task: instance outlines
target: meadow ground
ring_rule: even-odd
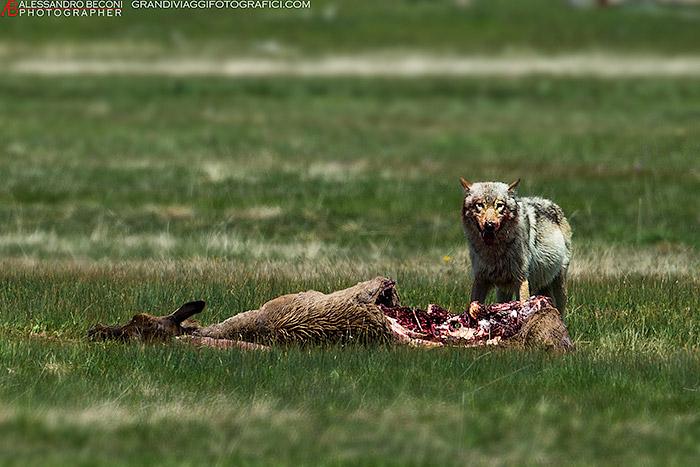
[[[0,301],[0,463],[10,465],[180,464],[371,465],[559,464],[693,464],[700,455],[700,251],[698,196],[700,192],[700,91],[696,79],[496,78],[249,78],[141,76],[33,76],[8,73],[0,83]],[[198,350],[179,345],[93,344],[82,337],[94,322],[122,322],[138,311],[166,312],[195,297],[209,302],[200,320],[209,323],[254,307],[279,294],[308,289],[331,291],[380,274],[396,278],[404,304],[440,303],[457,311],[466,305],[470,285],[466,247],[459,222],[460,175],[473,179],[522,179],[520,193],[554,198],[567,213],[575,233],[567,322],[578,351],[567,355],[487,349],[324,348],[278,349],[268,353]],[[389,20],[380,24],[368,2],[355,9],[315,10],[301,30],[286,17],[263,16],[256,31],[242,22],[233,44],[221,16],[211,16],[208,30],[196,22],[130,22],[124,35],[107,22],[38,22],[24,41],[1,35],[3,58],[94,53],[102,57],[133,42],[142,57],[158,56],[174,46],[175,54],[272,53],[268,35],[297,47],[283,53],[321,54],[333,37],[335,50],[362,52],[363,44],[385,45],[397,40],[451,53],[494,53],[514,42],[546,53],[614,46],[619,54],[697,51],[696,9],[664,10],[652,16],[642,7],[601,16],[595,9],[573,13],[570,19],[511,10],[504,1],[460,13],[419,1],[411,14],[388,8]],[[406,21],[425,25],[413,40],[398,26]],[[326,23],[331,18],[358,34],[337,36]],[[515,14],[531,14],[514,29],[502,28],[503,21]],[[562,34],[559,43],[537,32],[553,23]],[[95,46],[81,40],[102,34],[104,41]],[[671,32],[651,41],[650,30]]]
[[[0,250],[4,256],[0,292],[4,310],[0,324],[2,462],[215,462],[328,463],[615,462],[636,460],[689,462],[698,456],[700,350],[698,223],[697,111],[700,93],[691,81],[505,80],[258,80],[252,81],[98,78],[11,78],[2,82],[2,166]],[[459,173],[474,179],[523,177],[521,193],[551,196],[567,210],[576,235],[568,322],[579,351],[567,356],[496,351],[338,348],[278,350],[268,354],[198,351],[174,345],[136,346],[90,344],[80,338],[91,323],[124,321],[136,310],[166,311],[191,298],[205,298],[210,305],[201,319],[207,323],[256,306],[278,294],[310,288],[330,291],[382,273],[397,278],[404,303],[419,305],[436,302],[458,309],[466,304],[469,285],[467,257],[458,218],[460,200]]]
[[[380,2],[369,0],[313,0],[309,9],[188,10],[187,14],[173,9],[133,9],[130,2],[125,2],[122,18],[38,18],[25,17],[4,22],[0,35],[0,55],[5,59],[24,58],[28,55],[56,58],[156,59],[169,56],[229,58],[233,56],[262,57],[296,57],[392,50],[424,51],[434,53],[485,54],[531,51],[553,54],[564,54],[583,51],[615,51],[626,54],[695,55],[700,44],[696,26],[700,18],[697,6],[668,5],[672,2],[631,2],[624,8],[571,8],[567,1],[531,0],[514,2],[509,0],[387,0]]]

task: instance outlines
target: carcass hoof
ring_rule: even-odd
[[[538,348],[555,351],[568,352],[574,350],[574,345],[562,320],[559,311],[555,308],[551,307],[547,307],[535,312],[528,320],[520,331],[513,338],[511,342],[513,345],[528,348]]]

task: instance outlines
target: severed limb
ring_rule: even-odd
[[[230,349],[234,348],[244,350],[262,350],[266,351],[271,350],[269,346],[248,342],[228,339],[205,337],[189,335],[186,335],[177,337],[177,340],[199,347],[206,347],[220,349]]]

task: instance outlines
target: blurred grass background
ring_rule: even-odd
[[[608,8],[576,7],[564,1],[453,1],[313,2],[310,11],[125,11],[122,18],[0,19],[0,175],[0,299],[0,462],[7,465],[124,464],[318,465],[611,463],[693,464],[698,455],[699,294],[700,94],[696,77],[597,78],[582,76],[379,78],[266,76],[244,78],[107,75],[44,76],[11,72],[11,64],[24,60],[221,60],[244,57],[296,60],[310,57],[419,54],[426,57],[473,56],[521,59],[540,56],[697,58],[700,11],[695,5],[632,1]],[[204,298],[210,303],[201,320],[208,323],[257,306],[277,295],[311,288],[329,292],[381,273],[397,278],[403,303],[423,306],[433,301],[457,310],[465,306],[470,285],[466,247],[459,222],[460,175],[473,179],[522,179],[520,194],[551,197],[565,209],[575,232],[567,322],[579,350],[570,356],[447,348],[432,352],[403,349],[281,349],[268,354],[198,351],[175,345],[151,346],[95,345],[81,340],[86,328],[96,322],[122,322],[141,309],[163,314],[187,299]]]
[[[696,5],[679,2],[630,1],[613,8],[595,8],[587,1],[541,0],[514,1],[504,0],[388,0],[380,2],[365,0],[312,0],[312,9],[166,10],[133,9],[129,1],[124,2],[122,18],[24,18],[3,23],[4,50],[30,54],[45,51],[58,55],[71,54],[75,46],[98,57],[111,56],[129,57],[171,55],[209,55],[213,56],[248,55],[299,55],[373,52],[383,49],[402,49],[441,53],[484,54],[530,51],[549,53],[567,53],[594,50],[631,53],[696,54],[700,41],[697,32],[700,16]]]
[[[277,249],[264,247],[269,243],[288,245],[292,257],[404,257],[453,255],[465,249],[459,218],[461,191],[457,179],[460,174],[473,179],[523,179],[521,193],[554,197],[570,216],[578,246],[623,245],[660,246],[665,248],[698,247],[698,210],[692,199],[698,188],[697,139],[700,93],[694,80],[606,80],[533,78],[524,80],[425,79],[421,80],[225,79],[192,80],[168,78],[5,79],[1,85],[0,111],[7,122],[0,131],[7,155],[0,163],[7,180],[0,188],[0,250],[11,256],[104,259],[164,257],[275,257]]]

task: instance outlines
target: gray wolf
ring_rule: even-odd
[[[461,213],[463,227],[468,241],[474,281],[471,292],[471,301],[484,302],[489,292],[496,286],[498,302],[510,301],[517,291],[520,301],[526,301],[532,294],[549,296],[563,316],[566,305],[566,275],[571,256],[571,229],[561,208],[552,201],[538,197],[518,197],[515,192],[519,179],[509,185],[501,182],[484,182],[472,183],[461,177],[464,196]]]

